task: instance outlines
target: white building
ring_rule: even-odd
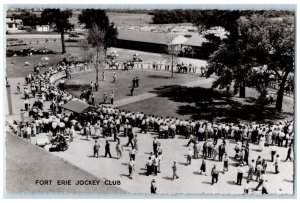
[[[18,19],[15,19],[15,17],[13,15],[9,14],[6,17],[6,30],[9,32],[13,31],[17,31],[19,27],[22,23],[22,21]]]
[[[49,30],[49,25],[36,25],[36,31],[39,32],[48,32]]]

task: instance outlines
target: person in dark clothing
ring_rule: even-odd
[[[105,157],[107,157],[107,153],[110,157],[111,159],[112,157],[110,151],[110,145],[108,141],[106,141],[105,150]]]
[[[133,96],[134,86],[132,86],[130,92],[131,96]]]
[[[139,80],[138,75],[135,79],[136,82],[134,83],[136,83],[136,87],[139,87]]]
[[[129,146],[130,143],[133,148],[134,146],[132,141],[133,139],[133,133],[132,132],[128,132],[128,144],[127,142],[126,146]]]
[[[290,145],[288,149],[287,156],[285,161],[287,161],[289,159],[291,162],[292,160],[291,156],[292,150],[292,145]]]

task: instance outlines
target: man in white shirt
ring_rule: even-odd
[[[240,164],[237,170],[237,185],[242,185],[242,181],[243,175],[245,171],[244,172],[243,164]]]

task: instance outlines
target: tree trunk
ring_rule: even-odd
[[[246,95],[246,91],[245,86],[240,86],[240,92],[239,90],[240,94],[240,98],[245,98],[246,97],[245,93]]]
[[[62,54],[66,53],[66,50],[64,36],[64,29],[61,29],[61,33],[60,31],[61,35],[61,36],[62,50]]]
[[[173,59],[173,55],[172,57],[171,66],[172,64],[171,71],[171,78],[173,78],[173,70],[174,66]]]
[[[99,76],[98,75],[99,74],[99,68],[98,67],[96,68],[96,84],[98,84],[98,81],[99,79],[98,78]],[[98,65],[97,65],[98,66]]]
[[[287,71],[284,76],[281,83],[280,83],[278,92],[277,93],[276,105],[275,107],[278,111],[282,111],[282,106],[284,94],[284,89],[285,85],[289,72],[290,71]]]

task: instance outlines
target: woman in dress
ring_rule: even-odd
[[[94,126],[95,134],[94,132],[94,137],[99,138],[101,136],[101,132],[100,123],[98,120],[97,122]]]
[[[262,134],[259,141],[259,150],[262,151],[263,151],[265,145],[266,139],[264,135]]]

